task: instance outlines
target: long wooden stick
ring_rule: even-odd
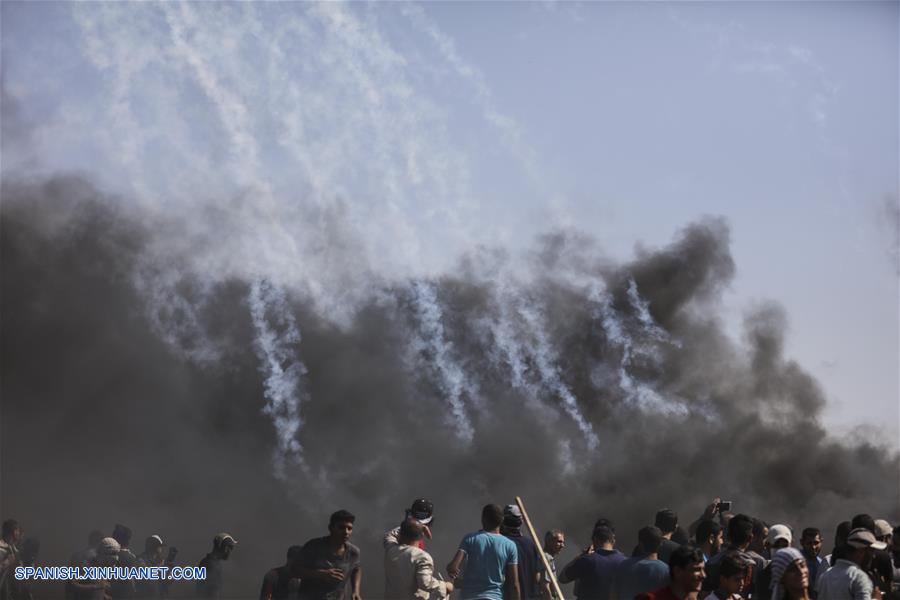
[[[543,549],[543,545],[539,539],[528,515],[521,497],[516,496],[515,500],[522,514],[523,519],[527,526],[532,539],[537,548],[546,573],[550,580],[554,592],[558,600],[564,600],[562,592],[555,574],[552,570]]]

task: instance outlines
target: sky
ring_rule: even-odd
[[[741,338],[743,315],[767,300],[782,304],[788,317],[787,353],[820,382],[828,402],[822,418],[834,435],[867,435],[900,446],[900,255],[898,251],[898,2],[499,3],[343,4],[2,3],[3,177],[78,172],[120,196],[124,204],[182,223],[192,241],[226,237],[234,253],[205,249],[192,254],[195,269],[240,274],[261,272],[287,286],[303,286],[319,306],[340,322],[365,290],[353,288],[363,273],[389,278],[446,271],[466,252],[484,243],[524,252],[549,228],[587,231],[617,260],[669,243],[680,229],[708,214],[728,221],[737,276],[722,301],[722,317],[734,338]],[[331,245],[358,245],[363,259],[348,265],[330,253]],[[328,229],[332,214],[344,215],[337,230]],[[236,225],[260,223],[253,234]]]

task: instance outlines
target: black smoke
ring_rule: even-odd
[[[430,547],[439,566],[445,565],[461,535],[477,528],[480,505],[523,496],[539,530],[558,526],[569,533],[571,549],[587,541],[590,525],[601,514],[616,521],[621,546],[627,548],[660,507],[674,507],[686,524],[717,494],[735,501],[735,509],[795,527],[818,526],[826,532],[858,511],[898,521],[900,458],[877,444],[835,440],[819,423],[825,397],[815,380],[783,352],[787,317],[776,304],[763,305],[747,316],[743,340],[725,335],[719,298],[734,274],[727,223],[711,218],[686,226],[666,249],[640,251],[630,263],[613,264],[587,235],[555,232],[537,241],[527,277],[500,277],[509,257],[497,250],[477,250],[462,258],[457,271],[429,281],[384,283],[346,326],[321,318],[300,293],[288,291],[289,308],[303,336],[296,350],[306,369],[300,440],[308,469],[290,468],[284,481],[273,476],[274,426],[263,412],[263,384],[248,303],[251,282],[181,271],[175,288],[186,300],[204,340],[163,333],[186,316],[157,306],[142,283],[155,273],[146,259],[166,233],[120,198],[111,198],[77,176],[41,180],[4,180],[0,216],[0,350],[2,517],[14,517],[42,541],[43,563],[60,564],[84,544],[89,530],[124,522],[136,532],[134,546],[154,532],[182,550],[179,559],[196,565],[218,531],[229,531],[240,541],[227,575],[229,597],[253,597],[265,569],[281,563],[287,546],[324,533],[329,513],[343,507],[359,515],[355,540],[362,547],[366,597],[379,598],[381,582],[380,533],[398,522],[411,499],[426,496],[436,504],[436,537]],[[450,361],[467,380],[458,396],[475,432],[470,442],[460,438],[447,406],[448,386],[437,360]],[[432,289],[440,311],[441,357],[428,341],[417,283]],[[521,355],[518,387],[514,365],[496,350],[504,343],[492,326],[506,313]],[[598,441],[593,447],[565,408],[561,390],[569,390]],[[191,360],[191,351],[209,343],[219,348],[218,360]]]

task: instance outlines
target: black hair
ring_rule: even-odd
[[[609,526],[602,526],[593,528],[592,539],[597,545],[600,545],[613,542],[615,537],[615,533]]]
[[[112,537],[123,546],[128,546],[132,537],[132,530],[128,527],[120,524],[116,524],[111,537]]]
[[[892,537],[896,539],[900,539],[900,525],[897,526],[892,529]]]
[[[846,541],[849,534],[852,529],[851,521],[842,521],[837,527],[835,533],[834,543],[835,547],[839,547],[843,545]]]
[[[739,574],[743,574],[747,571],[748,565],[747,561],[737,552],[728,552],[723,557],[719,564],[719,576],[728,578]]]
[[[752,518],[744,514],[738,514],[731,518],[728,524],[728,537],[732,544],[739,546],[746,544],[750,539],[753,534],[754,528],[754,523]]]
[[[302,554],[302,547],[298,545],[292,545],[287,549],[286,557],[288,561],[299,558]]]
[[[340,523],[354,523],[356,518],[353,514],[346,510],[341,509],[337,511],[330,516],[329,524],[329,528],[333,527]]]
[[[686,569],[690,564],[703,563],[703,554],[700,549],[692,546],[680,546],[674,549],[668,561],[670,575],[674,580],[674,568]]]
[[[663,534],[673,533],[677,527],[678,519],[677,515],[672,509],[665,508],[656,513],[654,525],[660,529]]]
[[[661,544],[663,539],[661,530],[657,527],[653,526],[647,526],[639,530],[638,535],[639,544],[641,551],[645,554],[651,554],[657,552]]]
[[[17,521],[13,519],[7,519],[2,524],[2,536],[5,537],[10,536],[14,533],[15,529],[19,527],[19,525]]]
[[[874,534],[875,532],[875,525],[873,517],[868,514],[858,514],[853,517],[851,521],[851,530],[859,528],[864,528]]]
[[[755,538],[759,540],[765,537],[764,534],[764,530],[768,529],[768,525],[765,521],[756,518],[752,518],[753,525],[752,532]]]
[[[413,518],[407,518],[401,524],[399,530],[399,537],[405,540],[414,541],[421,540],[424,536],[424,526],[419,522]]]
[[[613,521],[607,518],[603,517],[599,517],[596,521],[594,525],[594,529],[601,527],[606,527],[615,532],[615,529]]]
[[[812,527],[808,527],[802,530],[801,539],[808,538],[813,538],[817,536],[821,536],[821,532],[818,528]]]
[[[499,505],[493,504],[488,504],[483,507],[481,518],[484,529],[489,531],[497,529],[503,523],[503,510]]]
[[[684,528],[679,525],[672,534],[671,539],[672,541],[681,545],[685,545],[690,543],[690,538],[688,532]]]
[[[700,521],[695,534],[695,539],[698,544],[705,544],[711,536],[717,536],[722,529],[719,523],[711,519]]]

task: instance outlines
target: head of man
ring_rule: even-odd
[[[834,547],[837,548],[845,545],[847,537],[852,529],[850,520],[841,522],[836,528],[834,540]]]
[[[652,526],[648,526],[640,529],[638,533],[638,542],[641,554],[644,556],[655,555],[658,551],[663,539],[662,532],[658,527]]]
[[[821,550],[822,542],[821,532],[818,528],[808,527],[803,530],[801,536],[801,545],[804,556],[811,559],[819,555]]]
[[[433,503],[426,499],[422,498],[413,501],[411,507],[407,512],[407,516],[415,519],[424,525],[428,525],[431,529],[433,526],[434,510]]]
[[[483,507],[481,517],[482,529],[489,532],[494,532],[498,531],[504,519],[503,510],[499,505],[493,504],[488,504]]]
[[[723,534],[721,526],[715,520],[709,519],[701,522],[698,526],[695,535],[697,545],[702,548],[709,557],[718,553],[723,541]]]
[[[544,551],[554,557],[558,555],[565,546],[565,535],[560,529],[554,529],[547,532],[544,539]]]
[[[878,541],[885,542],[889,548],[892,544],[892,540],[893,534],[891,526],[888,521],[881,519],[876,519],[874,523],[875,532],[875,536]]]
[[[115,566],[118,562],[119,554],[121,548],[119,543],[111,536],[101,539],[97,547],[97,553],[93,560],[94,566],[107,567]]]
[[[719,579],[718,583],[719,589],[727,593],[729,596],[742,593],[747,578],[746,576],[749,565],[743,556],[737,552],[728,552],[723,557],[719,565]]]
[[[863,528],[855,528],[848,534],[845,547],[846,551],[845,555],[847,559],[855,563],[865,570],[871,562],[873,550],[884,550],[888,546],[883,542],[877,541],[873,533],[867,529]]]
[[[678,524],[678,519],[677,515],[672,509],[664,508],[657,512],[655,517],[654,526],[660,529],[664,537],[670,537],[675,530]]]
[[[152,560],[156,562],[162,562],[163,548],[164,545],[161,536],[155,534],[150,536],[145,540],[144,553]]]
[[[690,546],[678,546],[672,553],[669,559],[669,568],[671,580],[671,586],[678,596],[682,596],[700,591],[705,575],[705,571],[702,552],[697,548]]]
[[[227,560],[237,543],[234,537],[227,533],[222,532],[216,535],[213,541],[213,554],[219,558]]]
[[[522,513],[517,505],[507,505],[504,509],[502,528],[505,532],[515,533],[519,532],[523,523]]]
[[[613,530],[606,526],[601,526],[599,527],[595,527],[592,533],[592,542],[595,550],[613,550],[615,543],[615,534]]]
[[[294,545],[289,547],[286,554],[286,566],[289,572],[295,577],[300,577],[300,572],[302,564],[302,546]]]
[[[2,539],[5,541],[14,545],[19,545],[23,539],[24,531],[17,521],[12,519],[8,519],[2,523]]]
[[[769,544],[768,533],[769,528],[767,523],[760,519],[752,518],[753,526],[753,539],[750,544],[749,549],[761,555],[765,554],[767,552]]]
[[[355,516],[348,511],[342,509],[337,511],[330,516],[328,528],[332,543],[336,543],[344,544],[350,541],[355,521]]]
[[[128,548],[129,546],[132,535],[132,531],[129,527],[119,524],[115,524],[112,536],[119,543],[121,548]]]
[[[851,530],[862,528],[867,530],[874,534],[875,534],[875,520],[871,515],[863,513],[854,516],[851,520],[851,525],[850,523]]]
[[[809,573],[805,558],[801,552],[794,548],[783,548],[774,552],[770,565],[771,579],[771,587],[777,600],[785,595],[789,598],[804,598],[809,585]]]
[[[780,549],[790,547],[793,541],[791,529],[785,525],[777,524],[770,527],[768,531],[768,546],[771,552],[773,553]]]
[[[744,514],[739,514],[730,519],[727,530],[728,538],[731,544],[743,550],[749,547],[753,539],[753,528],[754,526],[752,518]]]
[[[415,518],[410,517],[401,522],[398,538],[398,542],[403,545],[413,545],[422,540],[425,536],[425,526]]]

